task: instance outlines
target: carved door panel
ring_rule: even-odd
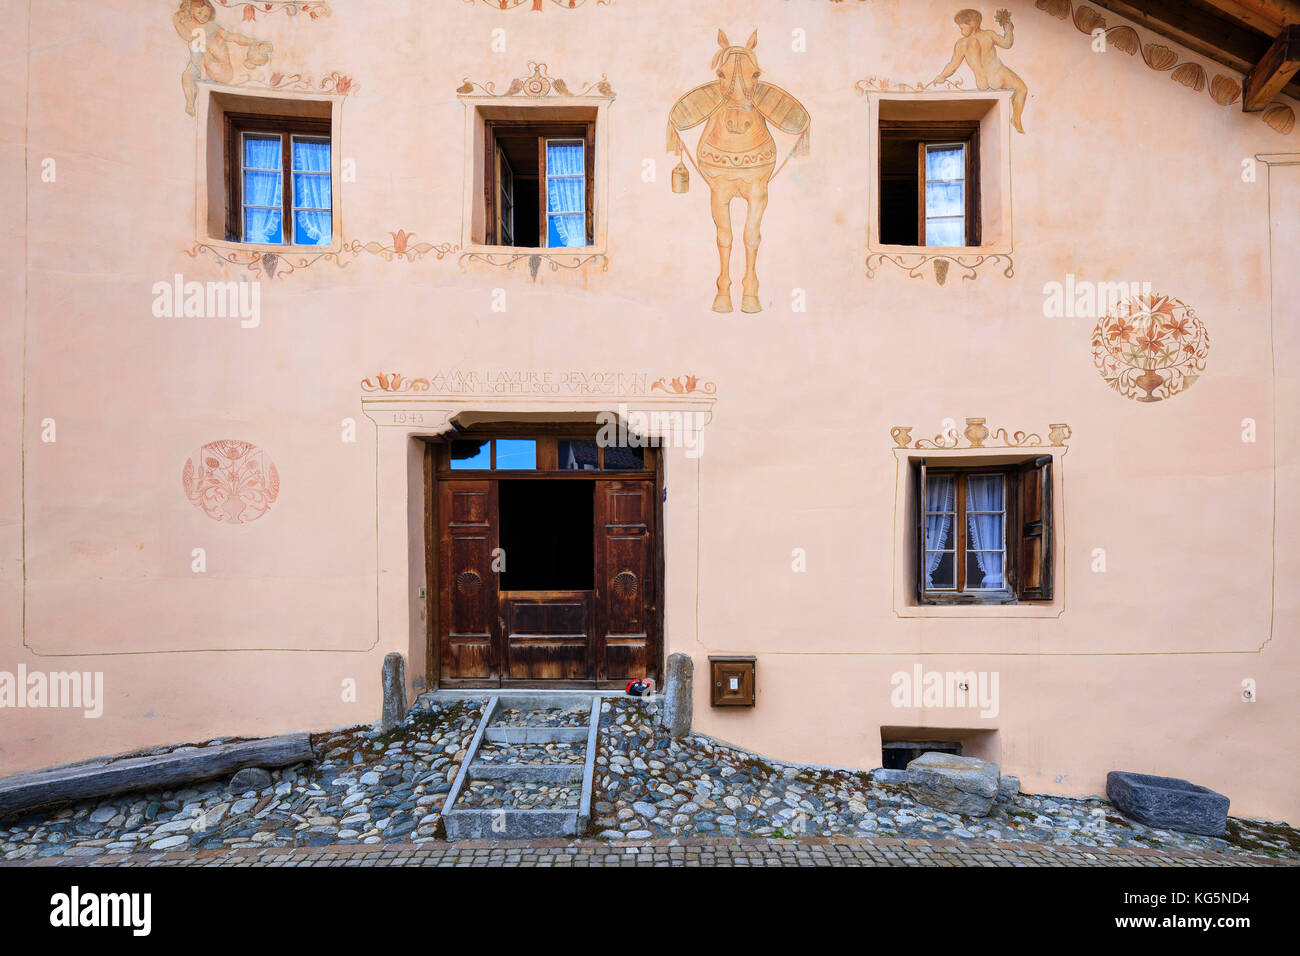
[[[451,480],[439,482],[440,561],[439,625],[442,677],[453,680],[486,680],[500,677],[497,575],[493,567],[494,553],[498,547],[499,535],[497,497],[497,482],[493,480]]]
[[[603,480],[596,482],[596,538],[595,653],[598,681],[617,682],[655,674],[658,668],[657,615],[654,482],[646,480]]]

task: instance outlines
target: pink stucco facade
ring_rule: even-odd
[[[190,116],[181,79],[192,54],[173,21],[176,0],[0,0],[9,93],[0,103],[0,392],[0,672],[102,672],[102,716],[71,708],[0,707],[0,774],[173,742],[365,724],[378,717],[383,656],[402,652],[413,693],[430,685],[422,442],[467,421],[562,421],[619,407],[690,413],[701,453],[674,446],[663,451],[663,651],[695,659],[695,729],[774,757],[867,769],[880,765],[882,727],[963,740],[1037,793],[1099,794],[1112,768],[1188,778],[1230,796],[1233,814],[1296,821],[1300,738],[1300,553],[1300,378],[1300,137],[1287,96],[1261,115],[1218,100],[1239,75],[1139,28],[1136,55],[1115,32],[1105,52],[1053,3],[1009,1],[1015,42],[998,54],[1026,86],[1021,132],[1014,128],[1015,89],[979,90],[967,64],[936,85],[959,37],[953,0],[616,2],[506,8],[460,0],[215,5],[218,24],[270,48],[261,64],[240,46],[223,81],[201,66]],[[997,606],[930,606],[915,599],[915,465],[1014,463],[1052,457],[1052,599]],[[736,205],[732,313],[712,310],[719,261],[707,185],[693,167],[689,192],[674,193],[664,130],[675,101],[711,78],[720,28],[739,46],[755,31],[763,79],[794,96],[811,117],[806,153],[780,131],[757,261],[759,312],[741,312],[743,202]],[[483,245],[482,121],[538,107],[595,116],[592,243],[576,253],[503,254]],[[334,242],[315,250],[250,249],[221,237],[221,112],[266,106],[329,120],[333,145]],[[984,234],[979,248],[899,251],[879,241],[878,122],[944,115],[979,121]],[[1154,401],[1109,385],[1093,354],[1098,315],[1049,315],[1050,283],[1144,283],[1194,311],[1202,362]],[[207,446],[225,439],[256,445],[260,505],[215,516],[195,490]],[[255,281],[258,318],[159,315],[157,287],[182,282]],[[997,675],[997,710],[897,700],[895,674],[922,671]],[[757,657],[756,706],[712,709],[705,677],[711,653]]]

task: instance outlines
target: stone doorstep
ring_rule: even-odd
[[[497,764],[477,762],[470,767],[469,780],[497,780],[548,783],[581,783],[583,776],[583,766],[579,764]]]

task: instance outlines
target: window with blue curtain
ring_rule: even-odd
[[[565,248],[587,246],[585,144],[582,140],[564,139],[547,139],[546,144],[546,176],[547,246]]]
[[[258,243],[283,243],[281,137],[277,134],[244,134],[243,141],[242,235],[245,242]]]
[[[326,139],[293,136],[292,141],[293,163],[293,225],[294,243],[301,245],[328,245],[332,239],[330,163],[330,142]]]
[[[234,134],[230,140],[238,151],[238,163],[232,171],[229,239],[246,243],[277,245],[328,246],[332,240],[331,142],[328,133],[328,121],[290,117],[260,117],[244,114],[228,118]]]
[[[966,245],[966,145],[962,143],[948,144],[925,144],[925,246],[959,247]]]

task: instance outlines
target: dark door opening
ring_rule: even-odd
[[[504,565],[500,578],[500,589],[507,591],[594,590],[594,482],[576,481],[501,480],[499,484],[500,536]]]

